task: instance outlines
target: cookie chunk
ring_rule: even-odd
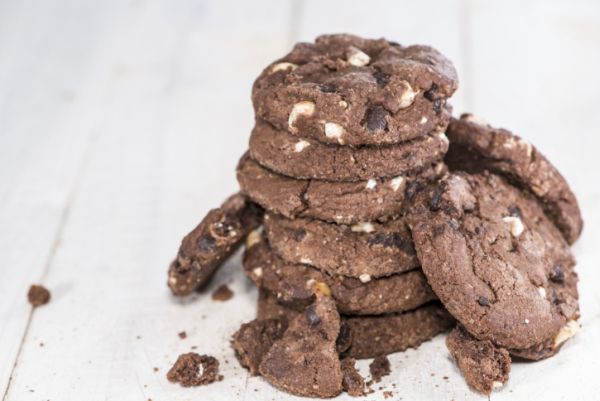
[[[504,175],[519,186],[532,192],[541,203],[547,215],[556,225],[570,244],[576,241],[582,231],[583,223],[577,200],[566,181],[560,173],[532,144],[504,129],[494,128],[471,115],[465,114],[459,119],[453,119],[447,131],[451,144],[447,159],[453,169],[461,169],[473,172],[479,172],[485,169]]]
[[[343,377],[342,386],[343,384],[343,390],[347,392],[350,396],[357,397],[363,396],[366,394],[365,389],[365,383],[364,379],[355,368],[355,364],[356,360],[353,358],[344,358],[341,362],[341,366]]]
[[[287,130],[296,135],[300,133],[325,143],[357,145],[373,145],[397,143],[425,135],[444,122],[446,117],[441,112],[448,98],[454,93],[458,85],[457,74],[451,62],[433,48],[426,46],[403,46],[383,39],[369,40],[350,35],[325,35],[317,38],[315,43],[298,43],[289,54],[267,67],[255,82],[252,95],[256,115],[268,121],[281,130]]]
[[[248,233],[261,224],[263,212],[261,208],[240,194],[235,194],[226,200],[221,207],[210,211],[196,228],[183,239],[176,259],[171,264],[168,274],[168,284],[173,294],[179,296],[187,295],[199,289],[208,282],[216,270],[237,248]]]
[[[340,225],[328,223],[313,219],[299,218],[292,220],[267,212],[264,221],[265,231],[271,246],[278,255],[291,262],[309,264],[329,273],[357,278],[364,282],[368,282],[374,277],[380,277],[412,270],[419,266],[410,232],[405,220],[401,218],[384,223],[364,222],[353,225]]]
[[[51,295],[48,289],[41,285],[31,285],[28,291],[27,297],[30,304],[35,308],[46,304],[50,301]]]
[[[268,351],[276,340],[280,339],[287,328],[287,319],[283,318],[276,318],[274,319],[266,319],[262,320],[256,319],[242,325],[238,331],[232,337],[231,344],[241,365],[247,368],[252,376],[257,375],[259,366],[262,361],[263,357]]]
[[[278,130],[263,121],[257,121],[250,138],[250,156],[265,167],[275,172],[298,179],[316,179],[332,181],[366,181],[373,178],[393,178],[423,168],[441,160],[448,150],[448,140],[442,129],[427,136],[421,137],[402,144],[385,146],[365,146],[357,148],[323,144],[312,139],[296,137],[286,131]]]
[[[342,389],[342,372],[339,358],[335,345],[340,328],[340,318],[332,299],[321,295],[312,306],[307,307],[305,311],[292,320],[282,338],[276,341],[264,357],[259,368],[261,375],[270,383],[280,389],[295,395],[311,397],[332,397],[340,393]]]
[[[181,386],[187,387],[204,385],[223,380],[223,376],[219,375],[219,361],[214,357],[206,355],[200,355],[196,353],[181,354],[173,366],[167,374],[168,380],[175,383],[180,383]]]
[[[449,350],[470,387],[479,392],[489,395],[493,389],[503,386],[508,380],[511,367],[511,360],[508,350],[496,347],[490,340],[477,340],[460,327],[456,326],[446,339],[446,344]]]
[[[438,184],[419,194],[409,217],[418,257],[430,285],[448,310],[473,336],[480,340],[489,340],[500,347],[510,349],[526,349],[555,338],[564,326],[578,317],[577,275],[574,271],[574,259],[566,242],[558,230],[546,216],[540,205],[534,197],[510,185],[502,178],[491,173],[473,174],[459,172],[449,175]]]
[[[360,359],[367,359],[415,348],[439,334],[449,330],[455,324],[455,320],[450,316],[439,302],[433,302],[408,312],[371,316],[348,316],[342,315],[340,330],[336,343],[337,350],[342,356]],[[299,309],[283,305],[277,301],[276,296],[265,290],[259,290],[257,318],[262,319],[284,319],[291,320],[303,312]]]
[[[420,269],[380,278],[374,278],[365,284],[360,279],[329,275],[311,266],[287,262],[272,252],[266,240],[262,236],[259,241],[251,245],[244,253],[243,262],[245,272],[259,288],[263,288],[276,295],[280,302],[300,308],[312,303],[317,291],[330,293],[333,298],[340,313],[353,315],[380,314],[406,311],[416,308],[436,298]]]
[[[369,366],[369,370],[371,375],[372,382],[376,383],[380,382],[382,378],[390,374],[391,372],[391,368],[389,360],[386,356],[378,356],[373,360]]]
[[[266,209],[290,218],[301,217],[309,217],[340,224],[355,224],[362,221],[386,221],[400,216],[406,208],[406,204],[418,190],[442,176],[447,170],[443,161],[419,170],[410,172],[403,176],[382,179],[373,178],[366,181],[350,182],[335,182],[319,180],[299,180],[287,177],[269,170],[253,160],[246,154],[241,159],[237,169],[237,178],[243,193]]]

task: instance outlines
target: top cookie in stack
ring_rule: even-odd
[[[348,35],[327,35],[316,38],[315,43],[300,43],[286,56],[268,66],[256,80],[252,91],[257,122],[251,134],[249,152],[240,160],[237,176],[243,193],[267,210],[264,226],[268,253],[279,263],[311,266],[286,270],[287,278],[280,277],[272,280],[248,273],[258,285],[278,295],[307,293],[307,288],[289,291],[290,283],[294,281],[289,272],[317,269],[333,286],[352,278],[364,285],[374,279],[380,289],[410,280],[399,275],[420,268],[404,217],[406,203],[418,190],[445,173],[444,156],[448,149],[448,141],[444,133],[450,118],[450,107],[445,103],[457,88],[457,75],[450,61],[437,51],[427,46],[403,46],[383,39],[370,40]],[[381,301],[362,310],[357,302],[350,308],[347,303],[338,305],[343,313],[364,314],[399,312],[431,300],[431,292],[419,271],[420,301],[394,302],[389,298],[407,294],[375,294]]]

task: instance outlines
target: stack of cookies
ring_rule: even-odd
[[[252,94],[256,118],[248,152],[241,158],[236,172],[241,191],[214,210],[183,240],[178,256],[169,269],[169,285],[175,295],[186,295],[204,286],[219,265],[246,239],[243,268],[259,290],[257,319],[242,326],[231,341],[241,363],[253,374],[260,374],[275,386],[293,394],[328,398],[344,390],[356,396],[364,393],[364,383],[354,368],[354,359],[373,358],[414,347],[455,326],[446,343],[472,388],[485,393],[507,381],[511,355],[536,360],[553,355],[578,327],[577,278],[569,246],[579,235],[582,223],[576,200],[562,176],[531,144],[505,130],[497,130],[469,115],[453,120],[447,101],[458,87],[457,74],[450,61],[430,46],[404,46],[385,40],[369,40],[347,35],[326,35],[311,43],[298,43],[288,55],[268,66],[255,82]]]

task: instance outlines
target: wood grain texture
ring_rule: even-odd
[[[286,53],[295,40],[312,40],[317,34],[345,31],[372,37],[385,36],[404,43],[430,43],[455,60],[462,86],[452,100],[456,113],[472,111],[531,140],[563,171],[579,197],[586,222],[582,238],[574,246],[579,271],[583,331],[554,358],[534,364],[515,363],[508,386],[492,394],[491,399],[595,400],[600,392],[600,292],[600,248],[600,180],[596,179],[600,113],[594,112],[600,87],[600,5],[594,1],[392,1],[240,0],[210,1],[108,0],[100,2],[9,0],[0,3],[0,220],[0,270],[6,279],[0,282],[0,394],[7,400],[232,400],[299,399],[283,395],[258,378],[250,378],[235,359],[227,340],[242,322],[254,317],[256,292],[240,271],[239,255],[231,259],[218,274],[207,292],[226,282],[236,294],[230,302],[216,303],[205,293],[183,300],[172,299],[166,286],[166,269],[182,237],[211,209],[237,188],[233,168],[246,147],[253,120],[250,92],[252,81],[269,61]],[[483,398],[469,390],[450,358],[441,336],[417,349],[391,356],[392,372],[380,385],[394,394],[392,400],[479,400]],[[219,358],[225,381],[189,390],[169,383],[164,375],[179,354],[192,348]],[[43,282],[53,293],[52,302],[31,314],[25,295],[30,282]],[[369,401],[384,399],[382,390],[368,396]],[[360,370],[366,376],[368,361],[360,361]],[[184,329],[189,336],[183,341],[176,334]]]

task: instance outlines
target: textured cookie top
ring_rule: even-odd
[[[418,256],[430,285],[451,314],[473,335],[480,340],[490,340],[501,347],[524,349],[553,339],[556,347],[563,341],[561,330],[578,317],[577,277],[573,269],[574,261],[567,243],[553,224],[548,219],[536,199],[510,185],[500,177],[488,173],[478,174],[456,173],[448,176],[436,186],[419,194],[409,219]]]
[[[479,171],[486,169],[505,175],[520,186],[532,192],[542,204],[547,215],[555,223],[569,243],[573,243],[580,235],[583,223],[577,200],[567,182],[556,168],[530,143],[506,130],[493,127],[469,114],[463,114],[460,119],[452,119],[447,131],[451,144],[447,159],[451,168],[472,171]]]
[[[396,143],[424,135],[434,129],[444,117],[441,112],[448,97],[452,96],[458,85],[457,74],[451,62],[432,47],[416,45],[406,47],[383,39],[371,40],[342,34],[319,36],[314,43],[298,43],[288,55],[268,66],[255,82],[252,96],[256,114],[281,129],[311,137],[323,142],[354,145]]]

